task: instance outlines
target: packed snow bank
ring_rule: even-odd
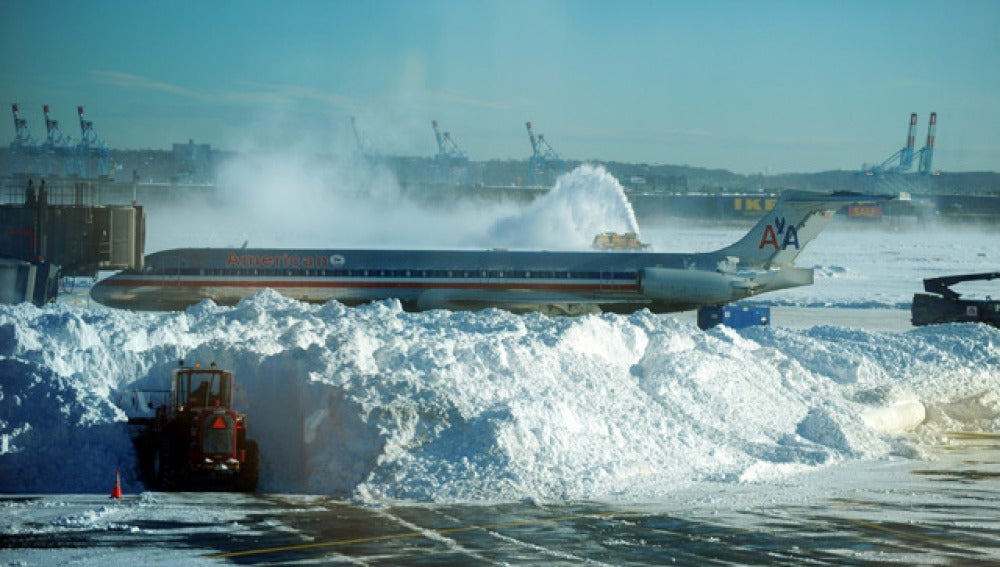
[[[182,313],[132,313],[102,308],[86,311],[66,306],[0,306],[0,431],[6,440],[0,460],[0,492],[105,492],[119,469],[126,485],[137,486],[135,462],[118,402],[132,389],[163,388],[177,360],[212,362],[237,372],[237,405],[249,413],[251,436],[259,441],[263,456],[261,490],[320,493],[372,502],[400,499],[423,501],[493,501],[607,498],[648,499],[696,482],[769,482],[801,470],[910,452],[922,429],[1000,431],[1000,331],[982,325],[951,325],[885,334],[827,326],[801,331],[774,328],[700,330],[673,317],[639,313],[565,318],[513,315],[502,311],[405,313],[392,301],[357,308],[305,305],[266,291],[229,308],[204,302]],[[928,421],[907,438],[885,434],[896,428],[869,427],[871,412],[898,402],[902,392],[927,408]]]
[[[888,434],[899,434],[907,431],[911,431],[923,423],[926,417],[926,410],[923,404],[915,399],[896,401],[888,406],[866,409],[862,414],[862,418],[867,425],[878,432]]]

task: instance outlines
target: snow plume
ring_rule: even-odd
[[[348,153],[322,155],[307,143],[278,148],[245,148],[219,165],[216,186],[211,194],[179,204],[164,203],[148,209],[149,236],[147,248],[152,251],[183,246],[238,246],[248,241],[251,246],[270,247],[316,247],[357,244],[362,241],[373,241],[401,228],[392,224],[387,232],[385,219],[392,216],[392,205],[410,211],[418,207],[401,200],[398,181],[384,165],[369,163]]]
[[[245,142],[237,152],[219,165],[215,189],[180,202],[159,201],[147,208],[148,252],[179,247],[239,247],[246,241],[250,247],[322,248],[327,247],[390,248],[460,248],[493,246],[484,229],[496,218],[511,214],[512,205],[495,205],[488,210],[477,209],[475,203],[461,203],[448,210],[431,207],[402,190],[393,172],[381,158],[356,155],[354,144],[336,140],[318,141],[301,139],[277,147]]]
[[[204,301],[182,313],[131,313],[101,308],[89,312],[67,306],[0,306],[0,492],[105,492],[119,469],[127,486],[138,486],[137,468],[119,404],[134,389],[164,388],[178,358],[235,370],[238,408],[249,413],[250,433],[262,449],[261,490],[326,494],[375,504],[401,500],[425,502],[606,499],[647,500],[696,483],[780,482],[790,474],[855,460],[910,453],[923,434],[934,438],[942,428],[995,431],[1000,415],[994,392],[1000,390],[1000,330],[980,325],[952,325],[894,334],[828,327],[802,331],[768,327],[735,331],[723,327],[704,332],[673,317],[647,313],[560,318],[497,311],[405,313],[394,300],[349,309],[335,302],[321,306],[301,304],[266,290],[230,308]],[[937,427],[916,424],[918,437],[887,434],[912,413],[879,412],[880,430],[870,426],[872,408],[895,407],[901,401],[923,404]]]
[[[597,234],[604,232],[639,232],[637,220],[622,187],[614,177],[600,166],[583,165],[559,177],[554,188],[547,194],[537,199],[527,208],[516,215],[498,220],[489,230],[495,241],[511,248],[588,249]]]
[[[488,203],[461,200],[444,209],[421,201],[416,193],[402,191],[393,173],[381,161],[363,159],[346,150],[336,153],[317,154],[315,145],[303,143],[265,150],[249,146],[220,165],[215,192],[176,203],[160,202],[147,208],[148,251],[180,247],[240,247],[244,242],[253,247],[321,248],[326,247],[459,249],[479,249],[501,247],[537,249],[587,249],[596,233],[638,231],[634,214],[617,180],[602,168],[584,165],[561,177],[552,191],[526,206],[508,202]]]

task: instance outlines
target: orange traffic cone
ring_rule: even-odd
[[[111,492],[110,498],[115,499],[120,499],[122,496],[122,491],[120,479],[120,475],[119,471],[116,471],[116,479],[115,484]]]

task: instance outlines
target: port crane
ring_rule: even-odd
[[[95,159],[98,176],[107,176],[110,169],[110,151],[107,144],[99,137],[91,121],[85,119],[83,106],[77,107],[81,131],[81,139],[77,146],[79,169],[79,176],[87,177],[89,163],[91,158]]]
[[[526,125],[532,149],[532,155],[529,159],[528,185],[533,186],[545,185],[550,186],[554,184],[556,179],[565,169],[565,164],[559,155],[545,139],[542,134],[535,135],[530,121]]]
[[[879,164],[874,166],[864,165],[863,172],[867,179],[866,188],[871,192],[889,190],[899,193],[908,193],[918,189],[930,190],[930,181],[932,174],[932,164],[936,131],[937,113],[931,112],[925,147],[918,150],[915,147],[915,137],[917,125],[917,114],[911,112],[906,145]],[[907,173],[912,169],[915,159],[918,165],[916,175]],[[922,187],[913,181],[916,179],[923,180]]]
[[[31,134],[27,124],[27,120],[19,116],[19,104],[13,103],[12,108],[15,130],[15,139],[10,143],[11,159],[11,174],[32,173],[37,173],[40,147]]]
[[[431,121],[438,147],[438,152],[434,159],[434,178],[437,183],[453,185],[468,185],[470,181],[469,170],[469,161],[467,156],[452,139],[449,132],[440,132],[436,119]]]
[[[43,108],[46,127],[46,139],[41,148],[41,154],[43,158],[42,175],[48,175],[55,172],[55,161],[61,165],[61,175],[69,175],[77,173],[76,152],[71,143],[71,139],[60,130],[58,121],[51,118],[49,105],[45,104]]]
[[[354,134],[356,143],[356,152],[355,156],[358,162],[365,162],[370,165],[381,160],[381,154],[374,150],[370,140],[358,128],[356,124],[356,118],[352,115],[351,120],[352,130]]]

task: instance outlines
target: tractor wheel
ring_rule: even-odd
[[[155,483],[154,463],[156,451],[156,447],[155,442],[150,434],[146,433],[137,437],[134,443],[136,448],[136,452],[141,481],[148,487],[153,487]]]
[[[241,468],[238,475],[235,480],[235,488],[241,492],[253,493],[257,489],[259,477],[260,459],[259,449],[257,443],[251,439],[246,442],[246,459]]]

